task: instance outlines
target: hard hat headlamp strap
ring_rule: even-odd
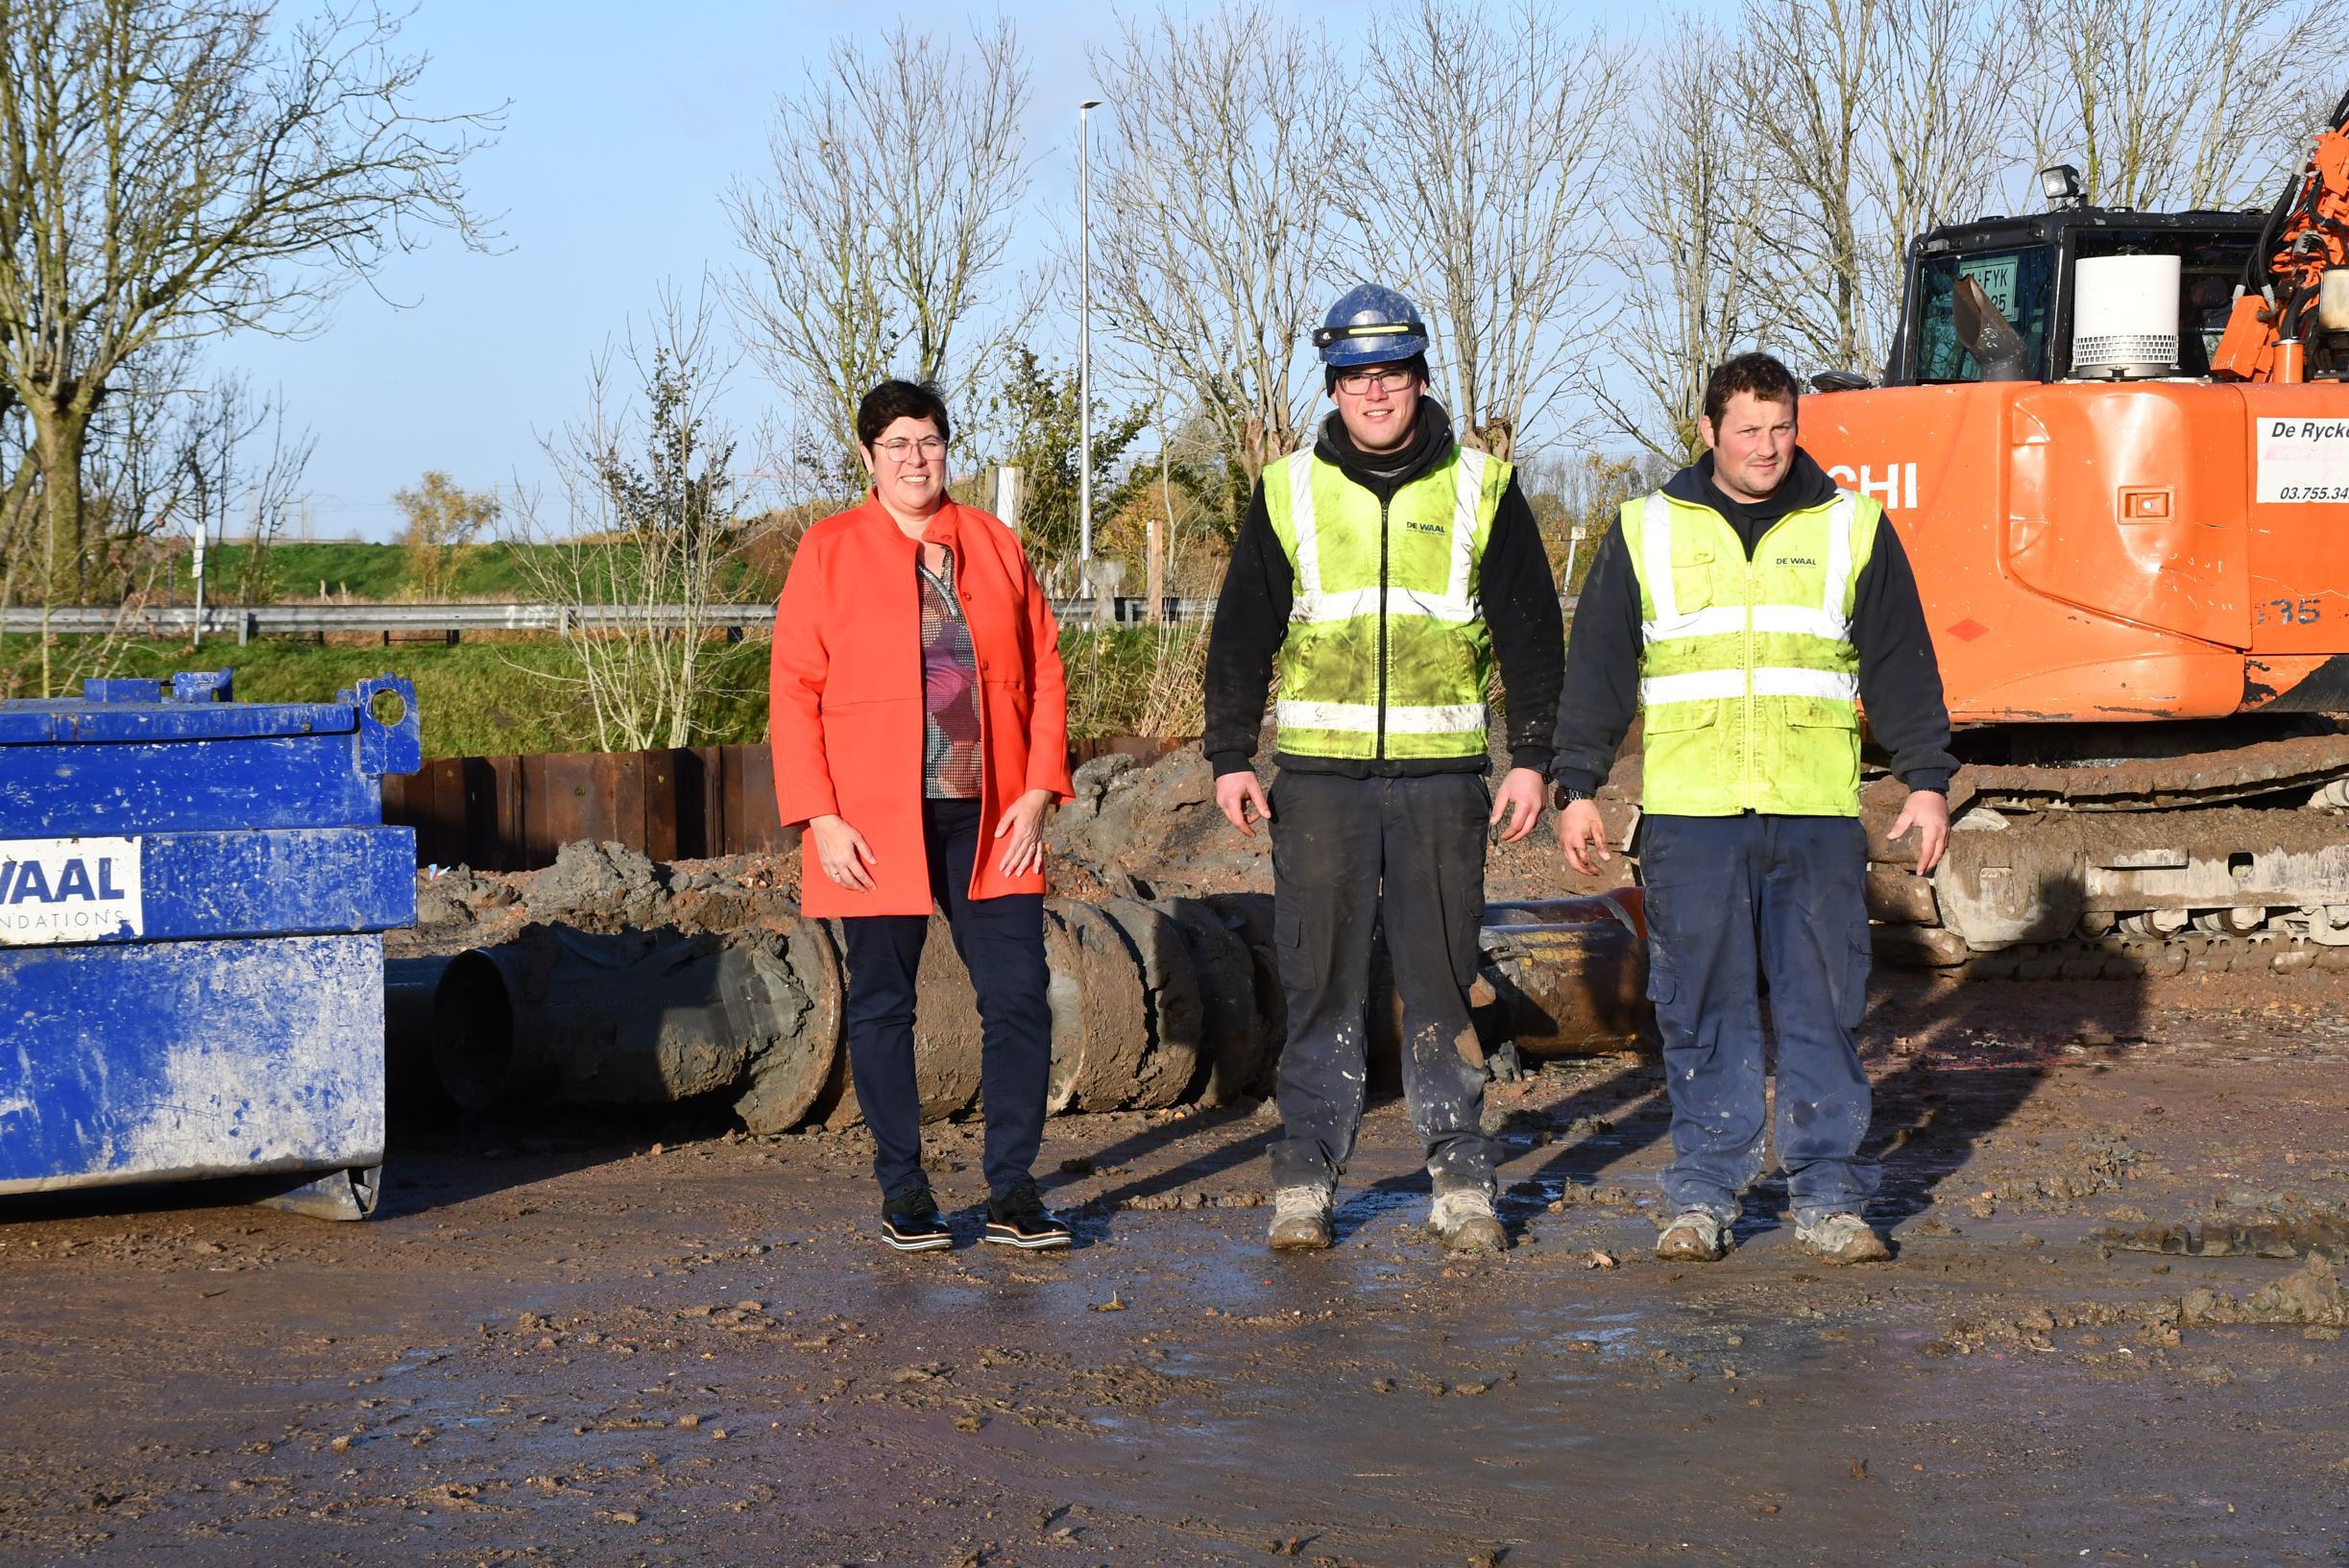
[[[1312,335],[1312,343],[1317,348],[1324,348],[1346,339],[1404,335],[1415,329],[1410,324],[1380,324],[1372,325],[1317,328]]]

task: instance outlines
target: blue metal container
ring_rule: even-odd
[[[256,1178],[267,1202],[351,1219],[372,1211],[384,1143],[383,931],[414,920],[414,832],[381,825],[379,777],[417,769],[421,755],[413,688],[398,676],[367,681],[323,704],[233,703],[229,670],[153,680],[87,680],[81,699],[0,702],[0,1023],[12,1049],[0,1049],[0,1194],[131,1182],[231,1176]]]

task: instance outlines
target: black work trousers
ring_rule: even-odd
[[[1029,1182],[1043,1130],[1051,1050],[1051,1023],[1040,894],[1015,894],[975,901],[968,894],[975,856],[997,846],[982,837],[981,807],[977,800],[931,800],[924,807],[925,841],[932,894],[946,913],[956,949],[973,981],[982,1027],[981,1089],[985,1122],[982,1167],[992,1194],[1001,1196]],[[843,919],[848,975],[846,1026],[856,1096],[875,1142],[875,1172],[885,1198],[895,1198],[926,1184],[920,1158],[920,1098],[915,1071],[916,980],[931,919],[915,915],[873,915]]]
[[[1401,1065],[1407,1102],[1436,1190],[1492,1188],[1496,1148],[1481,1126],[1485,1072],[1465,994],[1478,970],[1489,797],[1480,775],[1465,772],[1368,780],[1294,770],[1281,773],[1271,792],[1277,957],[1288,1015],[1277,1094],[1284,1133],[1270,1152],[1275,1185],[1333,1185],[1351,1152],[1364,1110],[1368,1023],[1367,1003],[1374,923],[1381,919],[1401,1009]]]

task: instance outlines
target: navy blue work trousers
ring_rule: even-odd
[[[932,895],[945,911],[956,949],[972,979],[982,1027],[981,1091],[985,1122],[982,1167],[992,1194],[1001,1196],[1029,1182],[1043,1132],[1051,1050],[1051,1023],[1040,894],[1015,894],[972,901],[968,891],[976,855],[1000,848],[983,837],[981,806],[977,800],[931,800],[924,807],[925,839]],[[876,915],[843,918],[848,976],[846,1028],[856,1096],[875,1142],[875,1171],[885,1199],[926,1185],[920,1159],[920,1099],[915,1069],[916,979],[931,919],[924,915]]]
[[[1673,1157],[1661,1179],[1673,1210],[1703,1210],[1730,1222],[1740,1213],[1740,1194],[1761,1171],[1766,1125],[1761,981],[1767,977],[1777,1052],[1775,1142],[1799,1223],[1862,1208],[1879,1182],[1877,1166],[1858,1152],[1871,1121],[1871,1086],[1854,1049],[1871,963],[1865,902],[1866,839],[1857,818],[1748,814],[1728,817],[1647,816],[1638,829],[1651,963],[1649,991],[1660,1026],[1672,1118]]]

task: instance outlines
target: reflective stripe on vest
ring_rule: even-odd
[[[1645,809],[1665,814],[1720,815],[1749,810],[1793,814],[1856,815],[1858,775],[1857,651],[1852,640],[1851,619],[1857,576],[1872,549],[1880,507],[1840,490],[1831,501],[1789,514],[1766,530],[1751,556],[1720,515],[1689,502],[1677,507],[1660,493],[1625,505],[1623,516],[1642,597],[1641,702],[1646,714]]]
[[[1403,759],[1477,755],[1486,749],[1488,716],[1483,699],[1493,660],[1477,590],[1482,552],[1511,470],[1487,454],[1455,446],[1446,460],[1402,487],[1386,506],[1387,574],[1381,593],[1380,505],[1374,495],[1307,451],[1292,454],[1265,471],[1267,508],[1293,570],[1293,603],[1274,710],[1281,750],[1292,755]]]

